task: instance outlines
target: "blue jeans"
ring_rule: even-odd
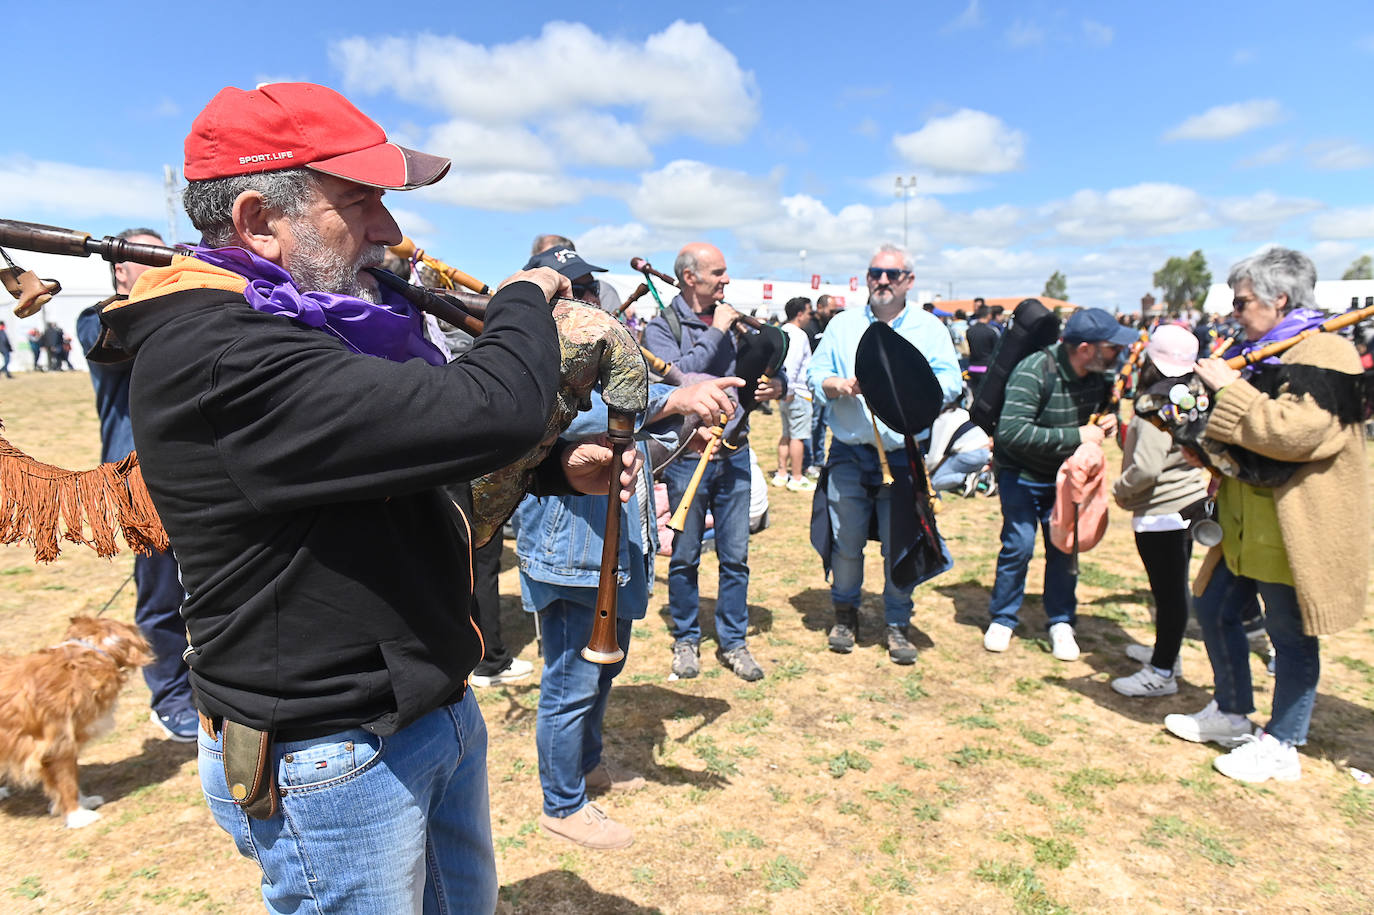
[[[931,488],[935,491],[955,490],[961,487],[967,474],[981,470],[985,466],[991,455],[990,449],[975,449],[970,451],[956,453],[949,456],[931,476]]]
[[[808,467],[823,465],[826,459],[825,446],[825,441],[827,429],[826,407],[813,401],[812,418],[812,434],[806,449],[806,463]]]
[[[1018,622],[1018,613],[1023,601],[1027,571],[1033,555],[1037,528],[1041,531],[1045,550],[1043,603],[1050,626],[1063,622],[1073,625],[1076,621],[1076,577],[1071,568],[1071,556],[1057,549],[1049,539],[1048,524],[1056,497],[1055,484],[1023,481],[1016,469],[1000,469],[998,473],[998,488],[1003,518],[1001,541],[989,609],[992,621],[1014,628]]]
[[[863,551],[867,541],[871,518],[875,513],[884,564],[884,607],[886,624],[904,626],[910,623],[913,589],[899,589],[891,581],[890,558],[890,521],[891,487],[881,485],[881,473],[876,449],[851,446],[835,440],[832,444],[827,473],[826,494],[832,535],[831,562],[831,598],[836,605],[859,606],[864,573]],[[890,452],[889,463],[905,462],[905,452]]]
[[[710,510],[714,518],[715,545],[720,570],[715,615],[716,636],[721,648],[728,650],[745,644],[748,621],[747,595],[749,571],[748,558],[751,470],[748,449],[743,446],[723,457],[709,462],[688,513],[683,532],[675,534],[669,568],[669,605],[674,639],[700,641],[698,572],[706,511]],[[663,472],[671,505],[676,509],[698,463],[689,459],[675,461]]]
[[[540,781],[543,789],[543,813],[553,817],[567,817],[587,803],[585,776],[602,761],[602,725],[613,680],[624,667],[625,660],[605,665],[584,660],[579,653],[587,644],[595,621],[592,607],[561,599],[540,610],[543,645],[544,669],[541,676],[536,732]],[[628,654],[632,619],[617,619],[617,642]]]
[[[486,764],[487,730],[471,690],[461,700],[432,712],[385,739],[359,728],[309,740],[273,743],[272,751],[282,801],[277,815],[268,820],[249,819],[231,800],[226,785],[219,741],[199,731],[199,769],[202,788],[217,824],[233,837],[241,855],[257,862],[263,872],[262,895],[270,913],[490,913],[495,909],[498,888],[491,834]]]
[[[188,668],[182,657],[188,646],[185,623],[179,611],[185,595],[176,560],[170,553],[155,553],[149,556],[137,555],[134,560],[134,573],[136,592],[135,622],[153,650],[156,660],[142,670],[151,695],[151,706],[160,715],[172,715],[193,707]]]
[[[1280,741],[1297,746],[1306,742],[1320,672],[1319,639],[1304,634],[1295,591],[1291,586],[1259,581],[1233,574],[1223,561],[1217,565],[1202,595],[1195,600],[1195,612],[1201,628],[1213,671],[1215,698],[1221,711],[1236,714],[1250,714],[1254,710],[1250,663],[1250,647],[1242,624],[1245,608],[1253,603],[1257,594],[1263,599],[1266,628],[1275,652],[1275,679],[1272,716],[1265,730]]]

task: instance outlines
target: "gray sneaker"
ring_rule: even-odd
[[[854,648],[858,630],[858,613],[857,608],[847,605],[836,605],[835,610],[835,623],[828,633],[828,643],[830,650],[839,653],[850,653]]]
[[[686,679],[698,677],[700,671],[699,652],[699,642],[686,639],[675,640],[673,648],[672,674],[679,679]]]
[[[886,629],[886,641],[890,659],[894,663],[900,665],[910,665],[915,663],[917,656],[917,649],[909,640],[906,634],[906,626],[888,625]]]
[[[744,644],[728,650],[718,648],[717,655],[718,659],[742,679],[748,681],[756,681],[764,678],[764,672]]]

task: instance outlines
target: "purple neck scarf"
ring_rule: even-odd
[[[1272,329],[1256,341],[1243,341],[1230,347],[1222,354],[1222,358],[1229,358],[1248,353],[1271,343],[1288,339],[1300,333],[1323,323],[1328,317],[1321,312],[1310,308],[1297,308],[1285,315]],[[1281,363],[1280,356],[1271,356],[1261,360],[1258,364],[1276,365]]]
[[[381,287],[382,304],[374,304],[356,297],[324,292],[301,292],[285,269],[247,250],[236,247],[213,248],[187,246],[197,259],[243,277],[249,282],[243,294],[251,307],[263,313],[286,316],[314,328],[321,328],[335,335],[356,352],[400,362],[419,357],[432,365],[442,365],[446,361],[441,352],[423,337],[423,317],[400,294]]]

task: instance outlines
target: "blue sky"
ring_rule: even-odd
[[[455,158],[453,173],[435,188],[387,197],[404,230],[433,254],[493,284],[522,265],[534,234],[569,234],[588,259],[622,272],[635,254],[666,268],[680,245],[703,237],[721,245],[734,276],[797,279],[815,272],[838,283],[859,272],[878,243],[902,240],[903,207],[893,188],[898,174],[918,178],[907,209],[918,286],[958,297],[1036,294],[1053,270],[1064,272],[1074,302],[1133,310],[1167,257],[1202,248],[1218,280],[1234,260],[1271,241],[1312,253],[1323,279],[1335,279],[1356,256],[1374,251],[1374,125],[1368,99],[1374,80],[1374,9],[1364,3],[1005,3],[959,0],[946,3],[691,4],[672,14],[647,4],[482,4],[239,3],[211,15],[120,14],[107,4],[25,4],[8,12],[7,32],[48,48],[41,63],[13,60],[6,80],[13,123],[0,142],[0,216],[110,233],[130,224],[166,225],[162,165],[180,167],[182,142],[194,114],[223,86],[287,79],[320,82],[342,90],[402,143]]]

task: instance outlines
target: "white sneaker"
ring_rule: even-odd
[[[1255,728],[1248,718],[1243,718],[1240,723],[1234,722],[1231,715],[1220,711],[1214,699],[1201,711],[1192,715],[1180,714],[1170,714],[1165,717],[1164,724],[1169,732],[1183,739],[1197,743],[1213,742],[1223,747],[1230,748],[1240,745],[1243,740],[1254,733]]]
[[[534,665],[530,662],[516,657],[502,670],[492,675],[483,675],[471,674],[468,679],[471,686],[482,688],[502,685],[521,681],[529,677],[533,670]]]
[[[1213,764],[1217,771],[1230,778],[1251,783],[1259,783],[1272,779],[1279,781],[1297,781],[1302,774],[1296,747],[1287,745],[1265,732],[1261,731],[1257,734],[1243,736],[1239,745],[1229,753],[1215,758]]]
[[[804,476],[795,480],[790,480],[786,483],[786,487],[789,491],[798,492],[805,492],[812,491],[816,488],[814,483]]]
[[[1117,692],[1123,695],[1133,697],[1147,697],[1171,695],[1176,694],[1178,690],[1177,680],[1174,676],[1162,677],[1151,664],[1146,663],[1136,674],[1112,680],[1110,685]]]
[[[1049,633],[1053,658],[1063,661],[1073,661],[1079,659],[1080,649],[1076,642],[1072,625],[1068,623],[1056,623],[1050,627]]]
[[[780,488],[786,486],[790,478],[785,472],[778,470],[772,477],[770,482],[772,486]]]
[[[1013,628],[993,621],[985,632],[983,643],[986,650],[998,653],[1003,652],[1008,649],[1013,632]]]
[[[1127,646],[1124,652],[1128,658],[1144,665],[1152,664],[1153,650],[1151,646],[1135,643]],[[1181,658],[1177,656],[1172,670],[1174,677],[1180,677],[1182,673]]]

